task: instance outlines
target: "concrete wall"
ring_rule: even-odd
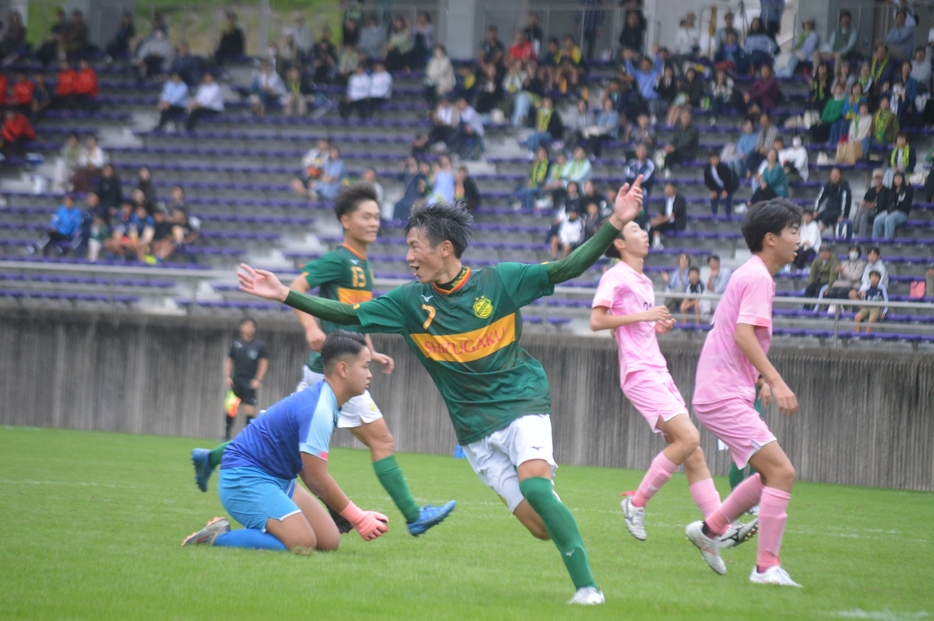
[[[0,310],[0,423],[7,424],[216,438],[222,434],[222,363],[237,324],[236,315],[198,318],[166,318]],[[790,348],[773,351],[772,360],[797,394],[802,408],[797,416],[784,420],[772,409],[765,417],[795,464],[802,480],[934,491],[934,356]],[[609,339],[529,334],[522,339],[526,350],[543,362],[551,382],[556,455],[560,463],[645,469],[662,446],[661,438],[651,433],[620,392],[615,344]],[[400,451],[450,453],[456,441],[443,404],[429,377],[399,337],[376,336],[377,348],[395,357],[397,368],[390,378],[377,372],[371,389],[388,420]],[[282,321],[261,320],[259,333],[270,351],[270,370],[261,393],[261,408],[290,393],[298,379],[306,352],[302,335],[290,316]],[[686,398],[691,396],[700,341],[663,343],[674,378]],[[713,471],[722,474],[728,469],[727,453],[717,452],[715,438],[702,431],[703,444]],[[335,434],[336,445],[353,446],[355,441],[345,430]]]

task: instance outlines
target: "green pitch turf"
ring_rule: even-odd
[[[553,544],[534,540],[472,472],[465,460],[403,453],[398,459],[417,498],[423,503],[457,499],[458,507],[448,520],[418,539],[412,538],[372,472],[366,451],[333,450],[330,463],[333,475],[359,506],[388,514],[392,531],[375,542],[365,543],[354,532],[343,537],[340,552],[298,558],[291,554],[201,547],[179,548],[182,539],[215,515],[224,514],[216,494],[216,476],[207,495],[196,489],[188,452],[211,442],[187,439],[24,428],[0,427],[0,619],[260,619],[278,621],[289,619],[668,619],[922,619],[934,616],[934,495],[818,484],[796,485],[783,550],[784,565],[803,590],[751,585],[747,579],[755,557],[755,543],[723,552],[730,572],[722,578],[709,570],[684,536],[684,525],[698,516],[682,475],[676,475],[651,503],[647,513],[648,542],[638,542],[627,534],[618,511],[619,492],[637,487],[641,472],[600,468],[561,467],[556,490],[578,519],[607,604],[582,610],[565,605],[573,590]],[[722,495],[727,492],[725,480],[717,480]]]

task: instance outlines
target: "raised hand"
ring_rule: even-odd
[[[615,200],[614,207],[614,212],[610,219],[612,225],[616,228],[621,229],[627,223],[637,218],[642,208],[643,196],[641,185],[643,181],[643,175],[639,175],[631,186],[625,183],[620,189]]]
[[[241,264],[238,273],[238,277],[240,286],[240,290],[262,298],[284,302],[290,290],[280,282],[276,276],[267,270],[255,269],[245,264]]]

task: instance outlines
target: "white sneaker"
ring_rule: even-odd
[[[576,591],[575,595],[568,602],[568,604],[585,605],[599,605],[605,603],[605,598],[601,591],[595,587],[582,587]]]
[[[685,532],[687,537],[700,551],[705,561],[712,570],[721,575],[725,575],[727,571],[725,564],[719,554],[719,539],[713,539],[706,536],[703,532],[703,521],[696,521],[688,525]]]
[[[758,520],[757,518],[747,523],[738,522],[731,525],[727,530],[720,538],[720,548],[733,548],[747,541],[755,536],[758,530]]]
[[[747,513],[749,515],[758,517],[759,513],[759,506],[755,505],[748,510]]]
[[[747,203],[739,203],[741,204],[735,206],[733,212],[736,214],[743,214],[747,212],[748,211],[748,207]]]
[[[625,496],[621,503],[621,508],[627,529],[632,536],[641,541],[645,541],[647,537],[644,526],[644,521],[645,511],[644,507],[637,507],[633,505],[631,497]]]
[[[788,573],[781,567],[781,566],[778,565],[767,568],[764,572],[760,573],[757,567],[754,567],[750,576],[750,582],[757,584],[764,584],[786,586],[791,586],[801,588],[801,585],[793,581]]]

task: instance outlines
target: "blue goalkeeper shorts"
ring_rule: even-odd
[[[301,511],[292,499],[296,484],[296,480],[288,480],[275,477],[257,468],[245,467],[221,468],[218,489],[220,499],[228,514],[245,527],[265,531],[268,519],[282,520]]]

